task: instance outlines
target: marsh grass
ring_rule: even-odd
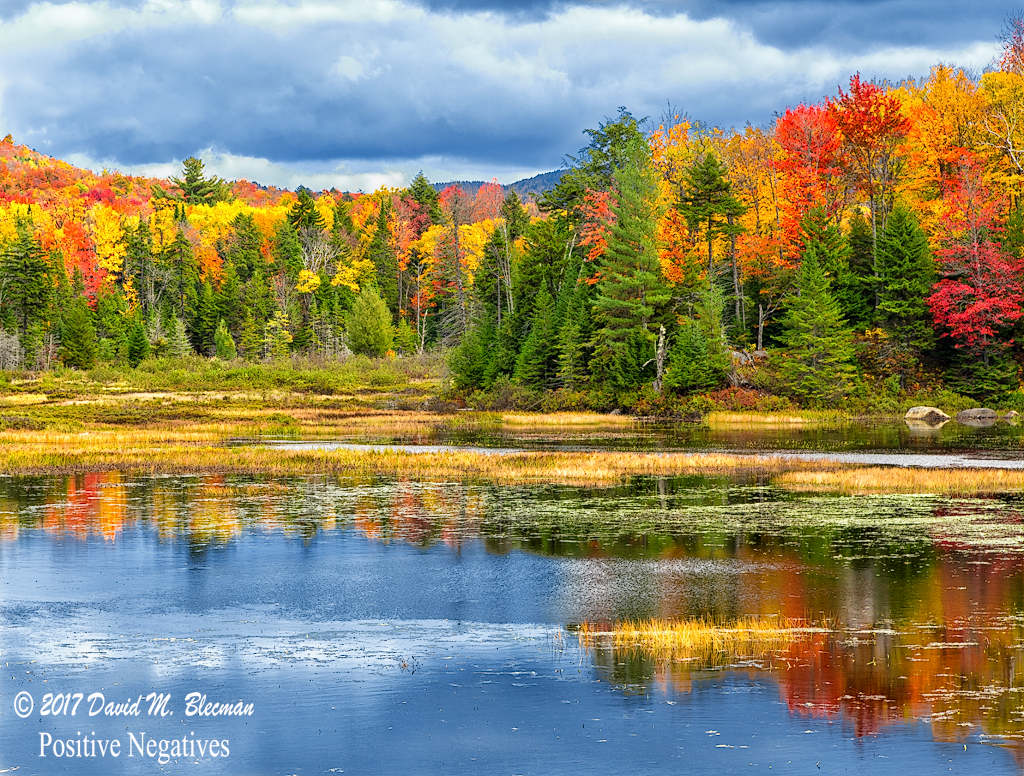
[[[797,640],[821,629],[809,627],[805,621],[774,617],[742,617],[730,622],[723,622],[705,617],[677,621],[660,619],[618,622],[609,630],[585,621],[578,629],[579,644],[586,648],[609,648],[619,652],[628,651],[658,660],[685,661],[697,661],[703,664],[725,665],[744,658],[759,657],[785,650]]]
[[[790,490],[839,492],[852,495],[882,493],[914,493],[957,496],[980,495],[1024,490],[1024,470],[989,468],[935,468],[860,466],[845,467],[833,466],[814,470],[806,469],[784,472],[777,476],[776,483]]]
[[[821,425],[841,425],[852,420],[848,414],[837,411],[798,410],[783,413],[769,412],[752,412],[748,413],[725,411],[709,412],[704,421],[712,427],[752,426],[759,427],[775,427]]]

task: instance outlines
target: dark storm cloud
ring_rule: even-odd
[[[987,62],[1003,16],[982,3],[974,17],[992,16],[990,27],[974,38],[955,23],[899,33],[901,21],[926,12],[911,0],[833,5],[806,2],[638,3],[546,4],[528,1],[487,6],[480,0],[453,0],[432,10],[391,0],[236,0],[186,0],[80,2],[74,8],[84,21],[76,27],[55,5],[34,5],[0,24],[1,129],[45,152],[130,166],[176,161],[203,149],[283,164],[337,160],[379,171],[392,162],[422,159],[456,160],[487,178],[491,169],[552,169],[584,143],[583,128],[594,127],[623,104],[639,116],[659,117],[668,100],[694,117],[725,126],[764,122],[786,105],[831,94],[857,69],[869,77],[923,76],[937,59],[955,56],[978,68]],[[895,40],[867,43],[873,10],[885,7],[890,23],[878,27]]]
[[[804,47],[811,41],[823,45],[853,50],[895,45],[948,45],[973,40],[992,40],[1013,8],[998,0],[846,0],[840,3],[817,0],[582,0],[582,4],[591,7],[631,6],[653,15],[666,16],[686,14],[695,19],[727,18],[752,31],[762,42],[785,49]],[[562,0],[415,0],[423,7],[440,12],[467,12],[487,11],[514,17],[543,18],[570,5]]]

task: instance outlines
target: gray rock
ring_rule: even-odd
[[[956,420],[961,423],[965,421],[980,421],[995,420],[998,416],[995,411],[987,408],[974,408],[958,412],[956,416]]]
[[[905,421],[918,421],[933,425],[937,425],[949,420],[950,416],[935,407],[921,406],[910,408],[905,415]]]
[[[974,408],[959,412],[956,416],[957,422],[968,427],[979,428],[985,428],[993,426],[997,422],[998,418],[997,413],[990,409],[986,408]]]

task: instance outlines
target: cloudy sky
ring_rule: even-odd
[[[560,167],[563,157],[584,145],[583,131],[626,106],[637,116],[660,117],[668,104],[706,122],[724,126],[760,124],[788,105],[833,94],[852,74],[891,79],[925,75],[940,60],[981,70],[992,59],[1008,5],[992,0],[646,0],[559,2],[545,0],[0,0],[0,130],[39,150],[85,166],[164,175],[178,171],[182,158],[199,154],[218,175],[292,187],[366,189],[406,183],[420,168],[433,180],[491,178],[506,182]]]

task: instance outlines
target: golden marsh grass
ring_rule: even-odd
[[[795,641],[814,631],[804,621],[773,617],[744,617],[725,623],[704,617],[677,621],[658,619],[619,622],[609,631],[585,622],[580,627],[578,633],[581,645],[588,648],[605,647],[620,651],[635,651],[658,660],[698,660],[702,662],[719,663],[723,657],[726,662],[742,657],[760,656],[784,650]]]
[[[851,494],[914,493],[961,496],[1018,491],[1024,489],[1024,470],[989,468],[930,468],[863,466],[859,467],[834,467],[815,470],[806,469],[784,472],[777,476],[776,482],[787,489],[809,491],[833,491]]]

